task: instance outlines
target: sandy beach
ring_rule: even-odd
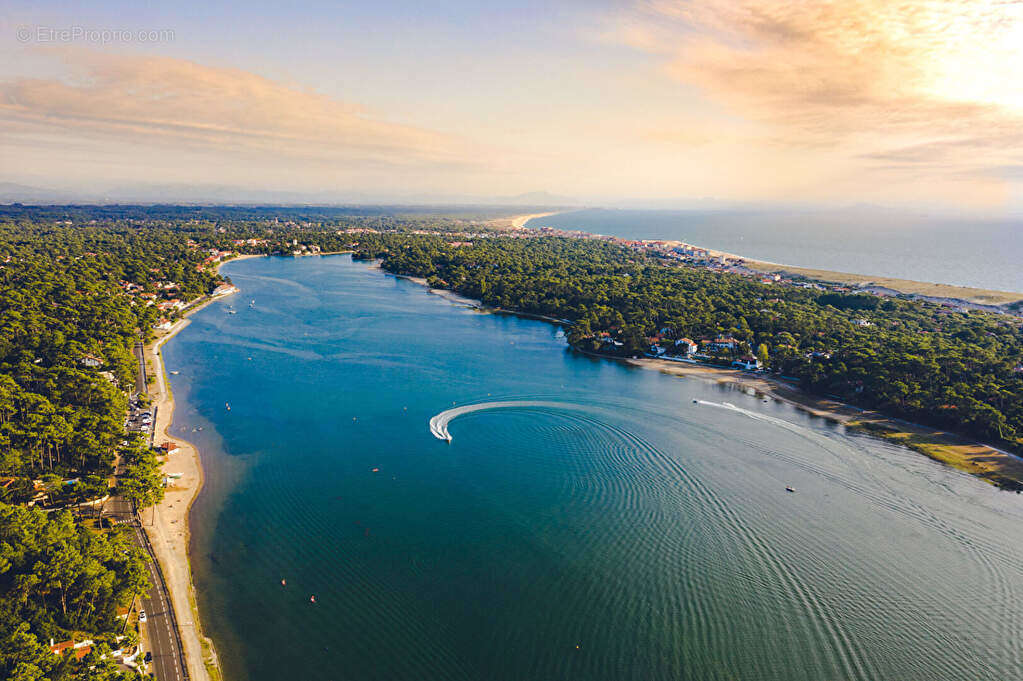
[[[531,220],[555,215],[566,211],[553,211],[547,212],[520,215],[496,219],[487,221],[487,225],[494,229],[518,230],[523,228],[525,224]]]
[[[723,258],[734,260],[741,260],[748,269],[761,273],[803,278],[824,283],[839,284],[864,290],[892,295],[898,293],[937,302],[965,302],[983,308],[996,309],[1023,300],[1023,293],[985,289],[869,275],[810,268],[752,259],[743,255],[704,247],[676,240],[648,240],[675,246],[689,245],[704,249],[712,259]]]
[[[216,658],[211,644],[203,635],[199,621],[188,553],[190,537],[188,522],[190,508],[203,484],[203,475],[198,451],[192,444],[167,434],[173,419],[174,401],[165,377],[165,370],[160,353],[161,346],[189,324],[187,318],[180,320],[146,349],[147,368],[156,380],[149,393],[157,410],[155,422],[155,443],[174,442],[179,450],[165,457],[163,473],[181,475],[166,487],[164,500],[156,506],[152,524],[143,523],[162,569],[177,617],[189,674],[192,679],[205,680],[213,678],[207,668],[207,663],[216,669]]]
[[[785,402],[813,415],[831,420],[851,428],[858,429],[907,447],[936,460],[981,478],[995,485],[1010,487],[1023,485],[1023,459],[1000,449],[945,431],[885,416],[879,413],[807,393],[791,382],[767,375],[697,364],[650,358],[623,360],[628,364],[678,377],[693,378],[731,385],[748,394]]]
[[[772,274],[792,275],[814,280],[843,284],[868,289],[886,290],[939,301],[963,301],[979,305],[997,307],[1023,300],[1023,293],[985,289],[876,276],[848,273],[794,266],[748,259],[744,258],[746,266],[756,271]]]
[[[166,370],[160,352],[162,346],[191,322],[186,316],[156,338],[144,351],[147,368],[154,380],[149,392],[152,403],[157,409],[154,428],[156,446],[168,441],[176,443],[178,450],[164,458],[163,474],[181,475],[167,486],[164,500],[156,506],[152,524],[143,523],[163,572],[178,621],[190,677],[194,680],[203,681],[220,679],[220,673],[215,651],[211,641],[202,632],[188,554],[190,540],[189,515],[190,509],[203,484],[203,473],[199,452],[191,443],[168,434],[173,418],[175,403],[166,376]],[[188,310],[188,316],[225,296],[204,300]],[[225,262],[264,256],[242,255]]]

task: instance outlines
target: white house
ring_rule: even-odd
[[[762,364],[759,359],[751,356],[747,356],[732,362],[731,365],[733,367],[748,371],[756,370],[762,368]]]
[[[679,352],[683,353],[687,356],[692,356],[698,351],[698,345],[693,340],[686,338],[682,338],[675,341],[675,345]]]
[[[216,287],[211,294],[211,296],[216,297],[230,294],[234,293],[238,291],[237,287],[228,284],[224,284]]]

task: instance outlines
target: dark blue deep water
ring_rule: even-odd
[[[678,240],[759,260],[811,268],[1023,293],[1023,220],[937,217],[880,210],[687,210],[616,210],[592,209],[571,212],[531,221],[530,226],[541,225],[637,239]]]
[[[1023,499],[901,449],[740,391],[574,355],[551,324],[471,311],[346,257],[249,259],[223,268],[243,292],[205,308],[164,350],[178,404],[174,432],[202,447],[207,484],[194,507],[192,556],[203,618],[216,643],[230,681],[330,680],[629,681],[742,679],[771,681],[1012,679],[1023,677]],[[430,417],[469,403],[517,401],[521,406],[478,410],[450,420],[451,444],[431,435]]]

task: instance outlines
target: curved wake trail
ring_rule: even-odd
[[[540,407],[563,409],[583,410],[583,407],[567,403],[548,401],[524,401],[497,401],[465,405],[446,410],[432,417],[429,423],[431,433],[439,439],[451,442],[452,438],[448,430],[448,424],[457,417],[471,412],[508,408],[517,408]]]

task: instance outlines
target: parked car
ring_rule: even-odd
[[[140,610],[139,613],[139,617],[138,615],[139,622],[143,622],[143,623],[147,621],[147,616],[144,610]]]

